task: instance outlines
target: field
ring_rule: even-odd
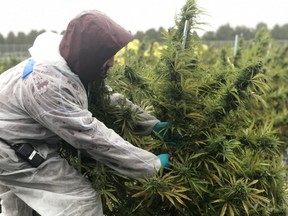
[[[287,215],[287,182],[286,152],[288,141],[287,123],[288,115],[287,106],[288,86],[288,45],[276,42],[271,38],[267,29],[261,29],[253,40],[247,41],[240,38],[232,44],[222,46],[204,43],[193,31],[196,24],[194,15],[198,13],[193,1],[187,1],[175,27],[163,33],[166,41],[162,44],[154,43],[148,44],[135,40],[115,55],[116,64],[105,81],[93,84],[91,91],[89,108],[93,115],[132,144],[157,154],[167,152],[175,157],[171,169],[163,169],[154,176],[141,179],[129,179],[95,161],[87,163],[83,162],[74,151],[63,143],[62,155],[77,169],[81,168],[85,176],[92,182],[93,186],[102,196],[105,214],[111,216],[133,215],[214,216],[242,216],[246,215],[261,216]],[[124,101],[116,107],[111,107],[106,103],[109,98],[105,85],[98,84],[108,84],[114,91],[122,93],[125,97],[162,121],[170,122],[171,126],[166,131],[173,139],[173,143],[165,141],[155,134],[143,137],[135,134],[134,129],[139,118],[138,111]],[[2,70],[15,63],[2,61]],[[184,28],[187,19],[190,23],[188,30]]]

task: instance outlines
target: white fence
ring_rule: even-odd
[[[225,46],[229,46],[233,47],[235,43],[235,40],[222,40],[208,41],[202,40],[202,43],[207,45],[209,46],[214,45],[218,47]],[[288,40],[275,40],[278,44],[283,45],[288,45]],[[247,41],[250,42],[252,41]]]
[[[32,45],[33,44],[0,44],[0,59],[11,59],[11,58],[19,60],[23,60],[28,57],[30,56],[28,50]],[[236,41],[230,40],[232,41],[202,41],[203,44],[207,44],[208,46],[213,45],[215,45],[219,47],[224,46],[231,46],[233,49],[234,43]],[[282,45],[288,45],[288,40],[277,40],[278,43]]]
[[[22,60],[30,56],[28,50],[32,45],[30,44],[0,44],[0,59],[12,59],[10,58]]]

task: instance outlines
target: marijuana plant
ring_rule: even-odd
[[[115,67],[108,81],[94,84],[91,88],[89,106],[93,115],[134,145],[148,150],[156,154],[166,151],[175,157],[171,169],[163,169],[154,176],[141,179],[129,179],[102,165],[88,159],[69,159],[80,166],[83,174],[89,178],[95,188],[103,197],[105,215],[141,215],[203,216],[284,215],[287,210],[286,168],[282,165],[282,154],[285,119],[287,115],[285,95],[287,91],[284,86],[274,87],[271,80],[281,79],[272,64],[274,58],[269,53],[271,49],[269,37],[261,31],[250,46],[244,46],[244,40],[236,56],[232,56],[228,48],[211,52],[216,60],[205,61],[205,57],[209,56],[209,50],[203,53],[201,41],[193,30],[200,23],[196,20],[201,12],[193,0],[187,0],[174,26],[165,33],[165,47],[159,60],[146,59],[137,53],[134,61],[131,55],[124,65]],[[127,99],[139,105],[162,121],[170,122],[169,134],[179,138],[174,145],[170,145],[153,135],[141,137],[134,133],[137,121],[141,120],[136,110],[124,98],[114,107],[109,101],[111,92],[107,84],[115,91],[122,93]],[[288,50],[284,50],[277,55],[282,56]]]

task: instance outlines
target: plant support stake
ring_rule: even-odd
[[[184,30],[183,35],[182,48],[185,49],[187,37],[188,32],[189,20],[185,20]]]
[[[236,33],[234,43],[234,52],[233,53],[235,58],[237,52],[238,40],[238,36]]]

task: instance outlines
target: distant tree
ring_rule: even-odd
[[[31,31],[30,32],[27,36],[27,41],[25,42],[30,43],[32,44],[37,36],[42,33],[46,31],[44,30],[39,31],[33,30]]]
[[[135,35],[134,34],[134,38],[146,43],[159,42],[159,43],[163,42],[163,33],[164,29],[165,28],[161,27],[157,30],[156,30],[153,28],[149,29],[145,32],[141,31],[137,31]]]
[[[233,40],[235,36],[235,32],[233,28],[228,24],[220,26],[216,32],[216,36],[217,40]]]
[[[284,24],[282,27],[282,38],[280,39],[288,39],[288,24]]]
[[[271,31],[271,36],[276,39],[279,39],[281,32],[281,28],[278,24],[276,25],[275,25]]]
[[[202,37],[202,40],[207,41],[211,41],[216,40],[216,36],[214,31],[208,31],[204,33]]]
[[[261,22],[256,25],[256,29],[255,32],[259,32],[260,30],[264,28],[264,29],[268,30],[268,28],[267,24],[266,24],[262,22]]]
[[[254,38],[255,34],[255,30],[252,29],[245,26],[237,26],[234,31],[235,31],[235,35],[238,35],[242,37],[242,38],[249,39]]]
[[[5,39],[3,35],[0,33],[0,44],[4,44],[5,43]]]
[[[6,40],[6,44],[14,44],[16,39],[16,37],[14,33],[15,32],[10,31],[7,36]]]
[[[26,34],[23,32],[18,32],[16,37],[15,42],[17,44],[24,44],[28,43],[25,41],[27,41],[26,37],[27,38]]]
[[[271,31],[271,36],[276,39],[286,39],[287,41],[288,37],[288,24],[286,24],[282,26],[276,25],[275,25]]]
[[[154,28],[150,28],[152,29],[147,30],[145,34],[145,36],[148,38],[146,39],[153,42],[156,41],[160,41],[161,39],[161,35],[162,37],[161,32],[160,34],[158,30],[157,32]]]
[[[141,31],[137,31],[135,35],[134,33],[134,38],[140,40],[138,41],[143,41],[143,40],[145,36],[145,32]]]

